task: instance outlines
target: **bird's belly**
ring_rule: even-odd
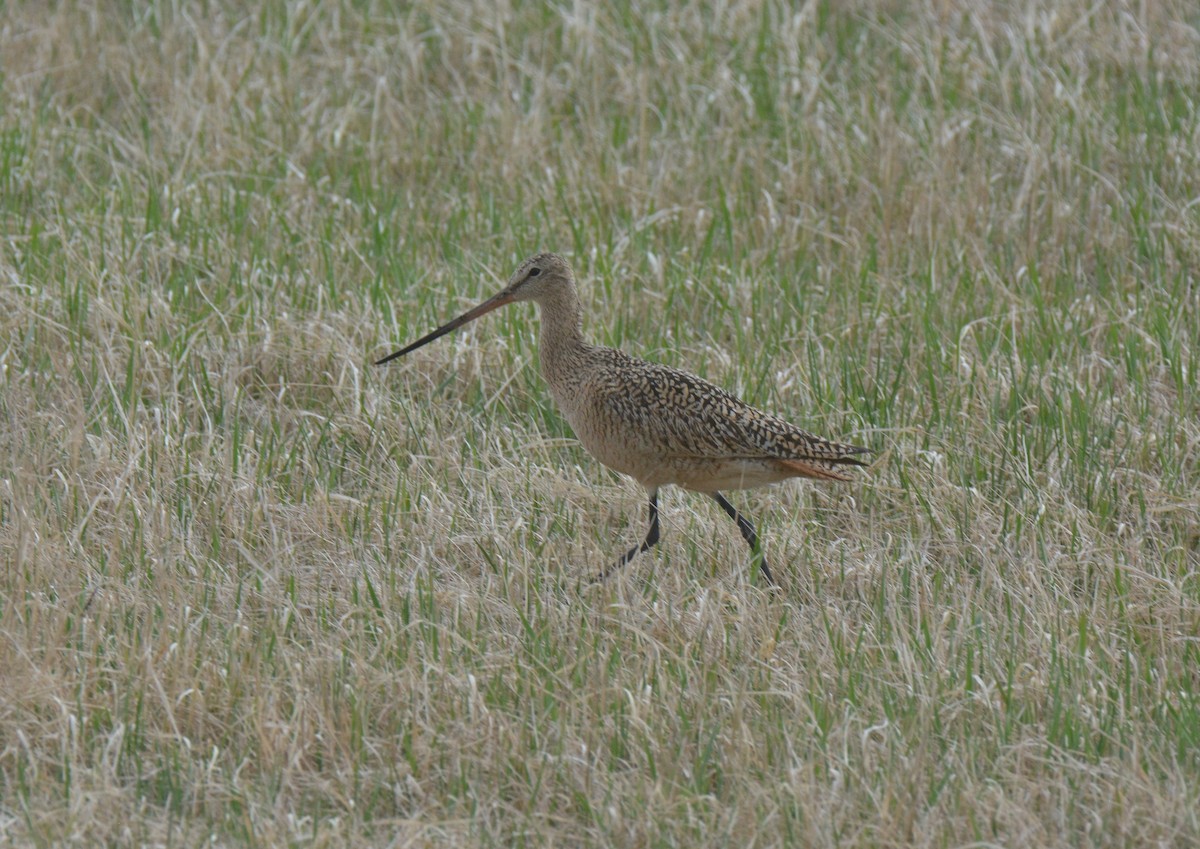
[[[769,459],[707,458],[666,454],[629,439],[610,438],[585,426],[574,428],[582,444],[600,462],[615,471],[632,477],[649,489],[672,484],[694,491],[705,492],[756,487],[784,480],[795,475]]]
[[[769,458],[760,459],[682,455],[654,442],[636,429],[625,427],[605,417],[588,414],[587,408],[579,409],[570,404],[570,397],[555,397],[576,435],[587,451],[607,467],[638,480],[645,488],[652,489],[669,484],[700,492],[750,488],[780,481],[796,475]]]
[[[675,484],[686,489],[702,492],[743,489],[767,485],[795,476],[771,459],[701,458],[673,458],[664,463],[664,482]]]
[[[585,417],[567,415],[568,419],[577,437],[587,451],[604,465],[618,472],[634,478],[648,488],[654,488],[670,481],[662,480],[664,457],[649,446],[644,445],[635,437],[604,426]]]
[[[577,436],[587,451],[604,465],[618,472],[632,477],[649,487],[658,486],[659,467],[662,463],[662,459],[634,444],[624,443],[619,440],[599,437],[585,429],[575,428]]]

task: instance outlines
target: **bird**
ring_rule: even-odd
[[[592,579],[599,583],[660,541],[659,490],[670,484],[711,496],[737,526],[769,586],[778,587],[751,521],[722,495],[721,491],[747,489],[798,477],[837,482],[852,480],[851,467],[870,465],[861,459],[873,450],[820,437],[746,403],[716,385],[686,371],[639,359],[613,348],[588,344],[583,333],[583,311],[575,276],[567,259],[556,253],[539,253],[522,262],[499,293],[403,348],[374,362],[377,366],[387,364],[506,304],[534,300],[540,311],[539,355],[541,370],[554,400],[582,445],[604,465],[639,482],[648,495],[649,528],[643,540]]]

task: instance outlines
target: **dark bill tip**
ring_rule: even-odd
[[[385,357],[375,361],[374,365],[383,365],[407,354],[475,319],[499,307],[511,302],[514,298],[510,292],[504,291],[477,306],[405,347]]]

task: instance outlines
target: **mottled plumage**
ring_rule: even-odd
[[[686,372],[636,359],[610,348],[592,348],[585,357],[594,370],[587,381],[586,412],[596,421],[609,426],[624,455],[603,460],[606,464],[634,477],[649,488],[672,483],[701,492],[763,485],[796,476],[843,480],[851,479],[839,466],[861,463],[853,457],[864,449],[823,439],[752,407],[718,387]],[[591,435],[588,422],[571,420],[572,425]],[[581,436],[590,451],[600,452],[604,449]]]
[[[536,300],[541,310],[540,355],[542,371],[560,408],[584,446],[605,465],[637,479],[649,492],[651,528],[643,544],[630,550],[613,568],[621,566],[658,541],[657,489],[669,483],[711,495],[734,520],[752,549],[757,549],[757,538],[751,524],[720,495],[719,490],[754,487],[796,477],[849,481],[848,467],[865,465],[858,457],[870,450],[813,435],[775,416],[756,409],[701,378],[673,368],[640,360],[614,349],[586,344],[582,332],[582,313],[573,274],[565,259],[556,254],[540,254],[525,261],[498,295],[379,363],[402,355],[502,305],[521,300]],[[759,562],[765,576],[773,582],[764,558]]]

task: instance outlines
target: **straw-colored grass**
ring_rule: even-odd
[[[561,4],[283,0],[267,3],[0,3],[0,846],[1196,846],[1200,833],[1200,15],[1194,2],[739,3]],[[536,370],[536,310],[512,306],[381,370],[368,363],[495,291],[520,258],[544,248],[569,254],[581,279],[593,339],[694,371],[816,432],[877,447],[880,461],[851,486],[792,484],[728,495],[756,521],[784,593],[763,593],[735,527],[707,498],[666,492],[663,543],[604,588],[584,582],[644,534],[644,494],[583,453],[556,412]]]

